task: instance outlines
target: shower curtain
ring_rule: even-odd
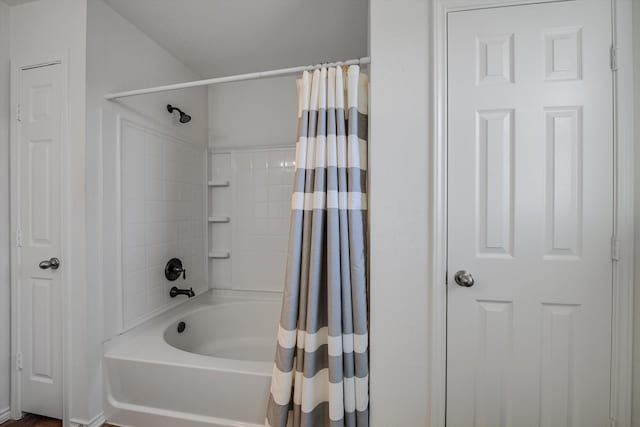
[[[366,242],[367,200],[366,191],[368,112],[368,77],[360,72],[358,66],[350,66],[346,72],[340,67],[305,72],[298,82],[298,139],[296,147],[296,165],[283,304],[277,340],[277,346],[265,426],[272,427],[368,426],[369,384],[368,352]]]

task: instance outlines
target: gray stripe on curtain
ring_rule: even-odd
[[[346,73],[342,68],[317,70],[312,74],[305,72],[298,83],[299,95],[298,140],[296,147],[296,171],[294,176],[289,244],[281,318],[265,425],[283,427],[368,426],[368,351],[366,245],[367,216],[366,212],[367,172],[367,77],[359,73],[358,66],[351,66]]]
[[[329,169],[328,179],[326,183],[324,181],[321,188],[307,188],[304,184],[307,179],[314,181],[315,172],[322,170],[324,174],[328,172],[323,168],[317,168],[313,170],[297,169],[294,175],[294,188],[304,188],[306,193],[311,193],[319,191],[338,191],[338,183],[332,175],[336,172],[332,169],[338,169],[338,173],[341,174],[346,172],[348,176],[348,192],[355,192],[366,193],[367,178],[367,171],[359,168],[339,168],[335,166],[330,166],[325,169]]]
[[[326,114],[326,111],[310,111],[304,110],[298,121],[298,137],[316,137],[319,133],[322,134],[315,126],[318,114]],[[349,111],[349,121],[355,117],[355,123],[351,124],[350,132],[349,134],[357,136],[360,140],[368,140],[368,116],[358,111],[354,107],[353,116],[351,111]],[[329,112],[332,117],[339,117],[337,121],[329,122],[328,134],[332,135],[341,136],[347,135],[346,131],[344,115],[345,115],[345,110],[341,108],[337,109],[330,107]],[[310,123],[310,117],[313,120]]]

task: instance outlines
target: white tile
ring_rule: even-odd
[[[295,149],[289,150],[267,150],[242,152],[236,158],[233,180],[235,184],[233,198],[231,245],[231,277],[225,277],[221,271],[221,263],[216,261],[212,262],[217,268],[210,269],[211,281],[216,286],[226,286],[225,280],[232,279],[232,285],[234,289],[282,290],[288,238],[291,194],[294,170]],[[213,226],[210,247],[219,247],[220,242],[227,236]],[[251,159],[251,168],[246,167],[246,159]]]
[[[164,290],[167,282],[168,282],[164,274],[164,265],[157,265],[152,267],[151,267],[146,270],[147,277],[147,281],[148,289],[152,289],[160,287]]]
[[[277,185],[273,185],[275,186],[270,186],[268,189],[268,193],[269,201],[273,202],[278,201],[281,199],[281,190],[279,186]]]
[[[189,155],[188,151],[182,149],[182,147],[177,147],[177,156],[175,164],[178,170],[177,180],[180,182],[187,183],[189,182],[190,170],[191,165],[189,161]]]
[[[172,242],[177,240],[178,235],[177,224],[170,222],[154,222],[146,224],[146,228],[147,232],[146,239],[149,245],[154,245],[162,243],[167,243]]]
[[[141,291],[125,293],[124,304],[124,310],[125,324],[129,324],[144,316],[148,313],[147,294],[146,290]]]
[[[191,210],[189,205],[183,202],[179,203],[175,203],[169,206],[169,219],[173,221],[186,220],[190,219]]]
[[[266,183],[267,180],[270,172],[266,169],[257,169],[250,173],[252,171],[246,171],[245,174],[247,176],[253,176],[254,180],[254,182],[259,183],[259,182]]]
[[[189,270],[190,283],[195,287],[199,286],[205,288],[209,285],[205,282],[207,264],[204,241],[206,234],[204,201],[206,193],[203,183],[206,172],[204,158],[206,152],[180,142],[157,136],[154,131],[128,125],[123,131],[123,167],[122,171],[124,240],[124,270],[123,291],[125,295],[124,313],[125,327],[154,311],[174,305],[176,301],[168,298],[169,283],[164,276],[164,266],[171,257],[182,257]],[[220,164],[230,180],[230,154]],[[230,202],[230,192],[226,189],[222,200]]]
[[[144,222],[146,219],[146,202],[143,200],[128,200],[124,202],[124,218],[125,224],[138,223]]]
[[[231,227],[227,224],[214,224],[210,229],[210,237],[209,247],[212,250],[227,250],[231,248]]]
[[[148,135],[146,147],[146,157],[147,179],[154,180],[160,180],[164,179],[164,145],[163,141],[154,135],[149,137]]]
[[[165,181],[158,179],[151,179],[149,178],[146,183],[146,200],[153,201],[161,201],[165,200]]]
[[[163,288],[154,288],[149,291],[148,296],[148,307],[149,311],[155,311],[160,309],[167,304],[168,292]]]
[[[181,170],[183,166],[181,153],[175,144],[167,144],[166,147],[164,163],[164,179],[171,181],[179,181],[182,174]]]
[[[146,269],[140,269],[142,270],[127,272],[125,273],[124,286],[125,294],[130,293],[140,292],[145,290],[147,286],[147,276]]]
[[[264,219],[268,217],[268,204],[264,202],[257,202],[255,203],[255,207],[254,214],[256,219]]]
[[[180,240],[178,243],[178,251],[179,257],[186,259],[187,258],[193,256],[196,252],[198,248],[194,246],[194,240]]]
[[[193,234],[192,229],[192,225],[193,223],[189,221],[181,221],[177,223],[178,227],[178,238],[181,239],[187,239],[192,238]]]
[[[252,164],[255,169],[266,169],[271,167],[269,161],[268,154],[264,151],[256,151],[254,152],[248,152],[247,155],[252,157]]]
[[[270,201],[268,205],[268,217],[274,219],[280,218],[282,215],[282,206],[280,202],[279,204],[277,200],[272,202]]]
[[[193,184],[202,184],[204,180],[203,161],[199,152],[191,151],[189,155],[188,183]]]
[[[146,207],[146,220],[149,222],[162,222],[169,221],[171,217],[168,209],[175,205],[167,201],[146,201],[145,205]]]
[[[255,201],[260,202],[267,202],[268,200],[268,188],[266,184],[261,182],[255,185],[255,189],[254,193]]]
[[[228,258],[223,260],[214,260],[209,262],[209,275],[211,283],[215,288],[226,289],[232,289],[232,273],[231,262]]]
[[[123,186],[123,195],[126,200],[139,200],[144,198],[146,189],[145,186],[145,180],[144,176],[137,176],[144,174],[144,170],[135,170],[129,172],[129,178],[125,182]]]
[[[279,170],[275,169],[277,170],[270,170],[268,176],[268,184],[271,186],[280,184],[280,175]]]
[[[124,235],[125,247],[129,247],[142,246],[146,244],[145,235],[145,223],[132,223],[130,224],[126,224],[124,228]]]
[[[145,269],[147,265],[146,258],[146,248],[143,246],[136,246],[134,247],[128,247],[124,249],[125,257],[125,270],[129,272]]]
[[[196,237],[200,239],[204,242],[207,234],[207,223],[203,221],[199,218],[192,222],[192,229],[193,237],[196,238]]]
[[[159,266],[165,266],[166,264],[173,256],[170,245],[166,243],[162,244],[152,245],[147,247],[147,262],[150,267]]]
[[[227,180],[231,179],[231,155],[227,153],[227,154],[211,154],[212,169],[211,178],[214,179]]]
[[[270,221],[267,219],[257,219],[254,224],[254,231],[255,235],[267,235],[269,232],[269,227]]]
[[[183,200],[183,194],[184,184],[177,181],[165,181],[165,200],[174,202]]]

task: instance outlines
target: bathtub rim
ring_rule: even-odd
[[[106,341],[103,346],[103,358],[126,360],[187,368],[219,370],[238,373],[265,376],[271,376],[274,361],[256,361],[226,358],[192,353],[173,346],[165,340],[164,335],[168,328],[186,316],[196,312],[211,309],[217,306],[229,306],[245,304],[281,304],[282,294],[272,292],[254,292],[209,290],[134,328]],[[272,339],[278,340],[275,334]]]
[[[273,305],[272,301],[234,301],[232,302],[226,302],[212,306],[203,306],[183,314],[183,315],[173,319],[164,330],[163,334],[163,339],[168,345],[181,351],[193,354],[199,354],[208,357],[238,361],[243,360],[251,362],[265,362],[272,363],[275,355],[275,346],[277,339],[277,331],[279,316],[274,324],[274,334],[268,338],[274,345],[273,351],[269,360],[242,359],[238,359],[231,357],[215,356],[188,350],[170,342],[171,338],[181,340],[180,336],[169,337],[173,334],[176,327],[179,322],[185,322],[188,328],[193,322],[193,317],[197,316],[201,313],[212,311],[216,311],[218,308],[223,309],[228,309],[240,305],[254,305],[258,306],[267,305]]]

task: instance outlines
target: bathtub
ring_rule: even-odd
[[[279,296],[252,294],[241,298],[230,292],[215,292],[210,291],[191,300],[156,318],[106,343],[104,354],[107,419],[110,424],[137,427],[254,427],[263,426],[268,398],[281,302]]]

